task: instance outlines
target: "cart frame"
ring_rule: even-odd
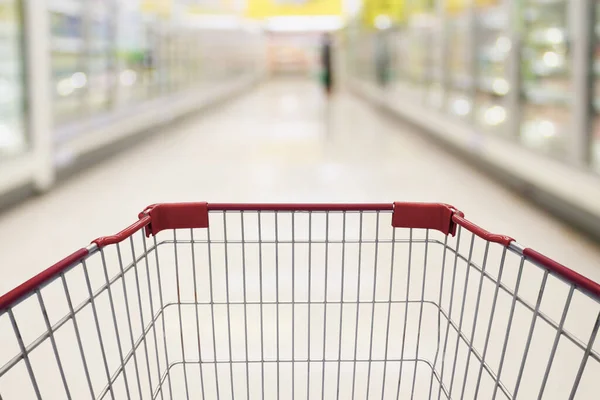
[[[34,394],[34,398],[43,398],[38,382],[39,374],[35,373],[30,357],[31,353],[43,343],[50,343],[53,355],[58,366],[63,387],[68,398],[72,397],[69,383],[62,365],[60,352],[56,342],[55,333],[69,322],[73,324],[77,338],[79,350],[85,369],[90,398],[116,397],[113,386],[118,379],[125,378],[124,385],[128,398],[137,397],[129,392],[137,384],[138,395],[143,397],[142,381],[138,364],[142,365],[144,360],[148,365],[147,372],[152,398],[174,398],[169,371],[178,363],[183,364],[186,397],[190,397],[189,387],[192,380],[187,374],[184,340],[182,314],[182,307],[187,303],[179,297],[180,270],[183,266],[177,264],[177,231],[192,230],[192,258],[194,241],[193,230],[209,228],[209,213],[222,214],[225,227],[227,213],[237,213],[241,216],[242,232],[242,256],[244,249],[244,215],[254,214],[258,216],[258,225],[260,230],[261,214],[268,213],[292,215],[292,255],[296,240],[294,236],[294,215],[301,213],[306,214],[322,213],[326,215],[328,225],[330,212],[343,214],[343,237],[339,242],[344,257],[344,247],[353,242],[346,239],[346,213],[360,213],[361,233],[359,249],[364,239],[362,235],[362,223],[363,213],[375,213],[377,217],[377,231],[379,233],[380,213],[390,214],[393,234],[391,241],[392,245],[392,275],[394,267],[394,249],[397,242],[396,233],[397,229],[410,230],[410,235],[406,242],[409,247],[409,257],[408,276],[405,300],[396,302],[407,308],[404,317],[404,335],[402,335],[402,358],[392,360],[387,358],[390,335],[390,319],[392,292],[392,282],[389,287],[390,299],[387,311],[387,332],[385,340],[385,357],[379,361],[372,355],[373,347],[372,343],[368,359],[357,360],[356,347],[354,354],[354,375],[357,361],[367,363],[369,367],[369,380],[366,393],[371,397],[369,387],[371,380],[371,365],[376,362],[383,363],[383,382],[381,392],[381,399],[386,393],[386,380],[388,363],[397,362],[399,367],[397,388],[396,399],[399,395],[403,376],[402,367],[409,362],[414,363],[414,372],[412,376],[412,390],[414,394],[418,362],[425,362],[431,370],[431,376],[428,393],[428,398],[464,398],[467,385],[467,373],[472,362],[479,362],[477,383],[474,398],[478,393],[482,376],[487,374],[494,380],[492,393],[494,398],[501,394],[510,399],[516,398],[523,381],[523,377],[530,348],[536,340],[534,335],[537,321],[543,321],[556,331],[548,361],[546,362],[541,386],[537,394],[541,397],[547,384],[560,341],[565,337],[583,352],[568,398],[575,398],[581,380],[590,360],[600,365],[599,349],[595,348],[600,327],[600,285],[578,273],[532,249],[519,244],[510,237],[491,233],[466,219],[463,213],[450,205],[435,203],[414,203],[398,202],[377,204],[242,204],[220,203],[186,203],[156,204],[148,207],[140,213],[137,221],[117,234],[96,239],[89,246],[82,248],[0,297],[0,320],[4,317],[8,319],[20,352],[3,364],[0,357],[0,399],[3,399],[2,385],[2,377],[7,374],[16,366],[21,363],[25,365]],[[169,359],[164,317],[166,307],[172,304],[164,304],[160,291],[161,310],[151,309],[151,321],[145,320],[142,310],[142,297],[140,293],[140,280],[138,274],[138,264],[145,260],[148,267],[147,259],[152,250],[146,248],[145,238],[154,237],[153,249],[157,249],[160,244],[155,239],[161,231],[173,231],[172,245],[175,249],[175,265],[177,276],[177,300],[172,305],[178,306],[182,359],[176,362]],[[427,302],[425,298],[425,269],[423,273],[421,299],[412,301],[409,297],[410,288],[411,254],[416,243],[422,243],[425,247],[425,268],[427,268],[427,246],[434,242],[443,246],[444,253],[444,267],[447,252],[455,255],[454,270],[451,274],[452,284],[449,307],[444,308],[442,302],[443,282],[440,286],[439,303],[433,305],[437,307],[438,329],[437,347],[434,360],[426,360],[419,358],[420,335],[422,331],[423,307]],[[248,357],[248,319],[246,311],[251,302],[246,300],[246,272],[244,268],[244,300],[238,304],[229,298],[230,290],[227,285],[227,299],[221,304],[227,307],[229,342],[229,359],[225,361],[217,361],[215,348],[214,370],[217,397],[226,396],[222,391],[219,395],[219,379],[217,375],[217,364],[221,362],[228,365],[230,369],[230,398],[241,397],[234,393],[234,363],[246,364],[246,383],[247,389],[246,398],[250,398],[249,363],[260,363],[262,370],[262,397],[264,398],[265,375],[264,366],[270,362],[277,363],[277,383],[278,397],[280,384],[279,364],[290,361],[293,369],[297,359],[283,360],[279,353],[279,325],[280,305],[285,304],[279,302],[279,287],[276,301],[277,309],[277,358],[269,361],[265,357],[252,361]],[[75,317],[83,308],[92,306],[97,331],[100,338],[100,349],[104,359],[105,384],[101,391],[92,383],[88,366],[90,362],[84,353],[80,331]],[[524,353],[515,384],[510,387],[501,380],[512,325],[516,307],[522,305],[532,313],[531,324],[524,337],[525,341]],[[119,351],[119,365],[116,371],[109,369],[102,341],[101,329],[95,299],[104,289],[108,290]],[[496,368],[486,363],[486,353],[488,349],[488,343],[493,324],[495,308],[499,293],[504,291],[512,297],[508,322],[504,336],[500,361]],[[591,329],[587,331],[590,336],[581,338],[564,329],[572,299],[577,292],[597,306],[590,316],[592,322]],[[133,333],[129,306],[127,306],[127,318],[129,322],[129,330],[119,330],[110,287],[122,278],[126,302],[139,302],[142,332],[136,337]],[[46,328],[45,332],[29,343],[24,340],[16,316],[19,305],[29,299],[36,299],[42,311]],[[568,289],[560,320],[556,322],[542,312],[541,307],[544,290],[550,277],[556,278]],[[482,283],[485,277],[495,285],[491,315],[485,326],[487,330],[483,352],[476,349],[475,341],[476,321],[482,295]],[[230,306],[235,304],[244,306],[244,321],[246,332],[246,349],[245,360],[233,360],[231,338]],[[69,314],[53,324],[48,317],[42,291],[49,284],[60,284],[61,280],[68,302]],[[456,308],[455,295],[461,289],[455,289],[456,264],[459,257],[459,242],[462,231],[470,233],[471,242],[468,256],[461,256],[466,263],[466,279],[462,298],[456,297],[456,303],[461,302],[459,315],[451,315]],[[65,278],[65,274],[79,266],[85,273],[89,297],[81,304],[72,304]],[[537,301],[529,303],[519,297],[519,286],[524,269],[537,267],[542,275]],[[409,306],[413,301],[420,308],[420,312],[416,343],[416,357],[410,360],[405,356],[407,322]],[[473,316],[471,333],[467,335],[465,309],[470,272],[479,274],[480,278],[475,310]],[[85,262],[94,256],[101,257],[107,282],[97,293],[92,290]],[[325,398],[325,363],[337,363],[337,396],[340,397],[340,369],[343,362],[352,361],[342,359],[342,344],[339,345],[339,354],[337,358],[329,359],[325,356],[325,333],[323,333],[323,358],[314,361],[323,364],[321,383],[321,398]],[[501,280],[505,257],[509,253],[516,255],[520,261],[515,287],[511,288]],[[486,263],[490,244],[503,247],[499,276],[494,279],[486,269]],[[116,246],[119,255],[120,271],[116,276],[108,276],[104,250]],[[457,361],[459,352],[459,343],[466,345],[469,350],[466,361],[466,371],[462,383],[454,380],[458,364],[460,370],[463,365]],[[159,351],[157,322],[161,317],[162,321],[164,348],[167,368],[161,371]],[[485,252],[482,266],[476,265],[472,260],[472,256],[475,238],[485,244]],[[119,245],[130,239],[133,257],[132,263],[124,266]],[[130,269],[135,272],[137,293],[130,293],[128,301],[124,275]],[[194,261],[194,288],[196,299],[189,304],[195,304],[198,335],[197,351],[201,352],[200,335],[200,323],[198,315],[198,297],[195,279],[196,267]],[[148,348],[151,344],[151,331],[156,345],[156,362],[158,369],[156,376],[152,376],[150,365],[154,357],[149,356]],[[132,237],[138,233],[144,237],[144,246],[145,252],[136,258]],[[368,303],[372,305],[371,334],[371,343],[373,336],[376,300],[373,288],[373,299]],[[136,378],[130,375],[127,382],[126,367],[134,361]],[[202,366],[203,360],[199,353],[200,374],[202,383],[202,391],[204,396],[204,378]],[[430,232],[439,232],[446,239],[435,241],[431,238]],[[361,303],[359,293],[355,302],[357,317],[355,329],[358,333],[358,307]],[[417,240],[412,230],[423,230],[425,234],[424,239]],[[341,303],[343,307],[344,301],[344,278],[342,265]],[[216,348],[215,322],[213,313],[212,327],[213,343]],[[327,275],[325,275],[325,316],[327,315]],[[458,236],[455,248],[448,244],[448,238]],[[311,380],[307,377],[306,397],[311,397],[310,384]],[[308,366],[308,377],[313,361],[309,354],[308,360],[304,360]],[[293,285],[291,305],[300,304],[294,297],[295,289]],[[384,241],[376,236],[373,242],[377,246]],[[120,347],[122,343],[126,343],[130,337],[129,349]],[[339,336],[342,337],[342,316],[340,316]],[[309,287],[308,307],[313,304]],[[282,242],[276,238],[274,243],[276,250]],[[311,243],[318,243],[309,237],[307,242],[310,250]],[[327,237],[324,242],[326,250],[331,240]],[[227,236],[225,232],[224,247],[227,254]],[[211,307],[218,303],[213,300],[211,286]],[[148,287],[151,293],[150,273],[148,273]],[[210,260],[210,233],[207,242]],[[266,304],[262,298],[262,279],[260,305]],[[355,382],[352,382],[352,397],[354,397]],[[264,337],[261,337],[261,352],[264,346]],[[437,393],[434,387],[434,381],[439,383]],[[145,357],[136,355],[144,349]],[[456,338],[448,333],[456,330]],[[275,232],[277,232],[277,217],[275,217]],[[259,230],[258,245],[262,243]],[[227,274],[227,256],[225,256],[225,266]],[[276,271],[280,271],[278,258]],[[451,350],[453,340],[457,345]],[[292,373],[292,385],[296,383]],[[310,306],[309,311],[309,331],[310,329]],[[229,285],[229,276],[225,282]],[[297,329],[292,326],[292,333]],[[310,338],[308,343],[310,355]],[[326,235],[330,231],[327,226]],[[168,381],[169,389],[165,388]],[[450,356],[454,352],[454,359]],[[159,272],[157,255],[157,268]],[[375,289],[377,284],[375,276]],[[441,326],[447,324],[445,328]]]

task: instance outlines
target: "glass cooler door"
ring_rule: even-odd
[[[592,56],[593,62],[593,74],[594,78],[593,89],[593,120],[591,125],[593,130],[591,140],[591,156],[592,168],[598,173],[600,173],[600,0],[595,0],[594,39],[594,51]]]
[[[0,1],[0,129],[0,162],[4,159],[24,152],[27,147],[27,138],[25,122],[25,99],[23,51],[22,45],[23,33],[23,26],[21,10],[22,3],[17,0]]]
[[[446,34],[448,35],[447,48],[447,66],[449,74],[447,78],[447,85],[448,95],[447,102],[448,114],[462,118],[471,118],[473,111],[473,100],[472,95],[473,91],[474,79],[472,73],[472,62],[473,52],[471,36],[471,14],[467,2],[457,2],[456,6],[446,11]]]
[[[84,36],[84,2],[80,0],[50,0],[48,4],[50,13],[51,55],[52,84],[54,124],[58,125],[78,119],[85,110],[83,98],[87,91],[88,79],[84,62],[85,43]]]
[[[511,40],[507,35],[509,27],[509,10],[505,2],[493,1],[477,7],[475,11],[476,74],[477,85],[475,91],[475,119],[478,126],[487,131],[499,134],[507,134],[507,121],[509,117],[507,108],[507,95],[511,89],[509,84],[508,69],[509,56],[512,46]]]
[[[568,16],[569,0],[538,1],[530,0],[522,2],[520,11],[524,29],[521,56],[522,117],[520,137],[524,144],[538,151],[560,158],[565,157],[567,148],[566,144],[569,138],[569,125],[571,121],[571,75]]]

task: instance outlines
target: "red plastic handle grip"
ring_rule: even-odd
[[[161,204],[149,206],[144,212],[140,214],[140,218],[147,216],[151,220],[150,224],[146,226],[146,236],[155,235],[163,230],[172,229],[180,229],[207,228],[209,223],[208,212],[208,204],[205,202],[199,202],[197,203],[183,203]]]
[[[454,235],[456,232],[456,226],[452,218],[455,213],[463,214],[450,205],[438,203],[410,203],[396,202],[394,205],[394,211],[392,217],[392,226],[396,228],[435,229],[447,235],[449,234]]]
[[[463,215],[458,213],[453,215],[452,219],[457,225],[461,226],[481,238],[490,242],[502,244],[504,246],[508,246],[515,240],[508,236],[498,234],[494,234],[465,219]]]
[[[128,227],[120,232],[114,235],[102,237],[95,240],[91,243],[95,243],[99,248],[114,244],[119,243],[130,237],[137,232],[143,228],[148,226],[151,222],[151,216],[143,215],[140,219],[133,224]]]

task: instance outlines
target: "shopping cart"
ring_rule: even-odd
[[[96,240],[0,298],[0,399],[49,399],[275,399],[597,399],[600,374],[600,285],[530,249],[520,246],[509,237],[492,234],[466,220],[461,212],[447,205],[406,203],[345,205],[289,205],[185,203],[153,205],[140,214],[138,221],[118,234]]]

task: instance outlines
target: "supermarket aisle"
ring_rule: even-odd
[[[274,81],[218,110],[185,122],[146,140],[137,147],[80,174],[49,193],[0,216],[1,269],[0,292],[4,292],[73,250],[85,245],[95,237],[114,233],[130,223],[146,205],[158,202],[185,201],[303,202],[420,201],[437,201],[449,203],[464,211],[467,217],[492,231],[511,235],[524,244],[531,246],[600,281],[600,250],[577,235],[418,136],[417,132],[380,117],[374,110],[349,95],[341,94],[327,108],[315,83],[300,81]]]

